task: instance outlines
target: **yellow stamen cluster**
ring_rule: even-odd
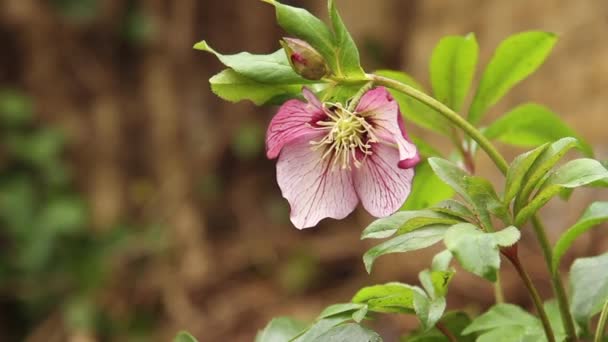
[[[317,127],[315,129],[327,131],[327,133],[321,140],[310,142],[314,149],[325,148],[326,150],[322,158],[332,157],[333,166],[340,165],[342,169],[351,169],[351,161],[358,168],[366,157],[372,154],[370,143],[374,143],[378,141],[373,132],[373,127],[361,115],[349,111],[339,104],[324,104],[325,112],[330,120],[316,122]],[[361,152],[363,156],[362,160],[357,159],[357,151]]]

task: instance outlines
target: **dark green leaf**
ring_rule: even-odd
[[[536,341],[545,341],[544,331],[540,322],[537,318],[528,313],[517,306],[510,304],[498,304],[474,320],[462,333],[466,335],[476,332],[482,333],[476,341],[491,342]]]
[[[434,299],[430,299],[425,295],[414,291],[414,307],[416,314],[422,325],[422,329],[425,330],[431,329],[441,318],[446,307],[446,302],[445,297],[438,297]]]
[[[499,45],[481,78],[480,84],[472,103],[469,114],[469,121],[474,124],[479,122],[487,110],[505,95],[510,89],[537,69],[544,61],[549,54],[556,41],[556,36],[550,33],[534,31],[529,31],[510,36]]]
[[[441,240],[447,229],[447,226],[443,225],[433,225],[424,228],[418,229],[402,235],[397,236],[389,240],[374,247],[366,252],[363,257],[365,267],[368,273],[371,271],[374,261],[380,256],[391,253],[399,253],[422,249],[430,246]]]
[[[429,164],[428,161],[424,161],[416,166],[414,180],[411,192],[402,210],[413,210],[427,208],[438,203],[439,202],[453,197],[454,191],[449,186],[436,176]]]
[[[334,327],[344,323],[352,319],[351,313],[345,313],[343,314],[335,315],[327,318],[321,319],[317,321],[305,331],[288,341],[297,342],[314,342],[319,341],[320,336],[331,330]]]
[[[195,49],[208,52],[213,54],[226,66],[248,79],[262,83],[273,84],[302,84],[310,82],[302,78],[294,72],[288,61],[285,53],[282,49],[268,55],[251,54],[247,52],[243,52],[232,55],[224,55],[212,49],[204,40],[194,45]]]
[[[349,323],[336,326],[317,338],[315,341],[320,342],[382,342],[382,338],[375,332],[359,325],[355,323]]]
[[[560,117],[544,106],[532,103],[528,103],[519,106],[498,119],[493,123],[484,131],[484,135],[490,139],[497,139],[505,143],[517,146],[526,147],[535,147],[545,143],[550,143],[561,138],[568,137],[577,137],[582,150],[587,156],[593,156],[593,152],[591,146],[579,137],[576,132],[564,123]]]
[[[549,145],[545,144],[533,150],[520,155],[515,158],[511,164],[507,172],[503,202],[508,205],[515,197],[520,189],[526,175],[530,168],[540,155],[546,150]]]
[[[282,4],[274,0],[263,0],[275,6],[277,20],[278,24],[287,32],[292,35],[305,41],[315,48],[326,60],[330,67],[334,71],[339,70],[336,53],[334,45],[334,36],[327,26],[323,22],[306,10]]]
[[[505,247],[510,246],[519,240],[520,236],[519,230],[512,226],[494,233],[487,233],[468,223],[462,223],[451,227],[445,234],[444,242],[446,246],[454,255],[464,269],[479,276],[487,279],[493,282],[496,281],[496,273],[500,266],[500,257],[499,246]]]
[[[396,91],[389,89],[390,92],[399,104],[402,114],[407,121],[410,121],[421,127],[425,128],[446,136],[450,136],[450,123],[444,117],[428,106],[408,96]],[[378,70],[374,74],[396,80],[424,92],[424,88],[410,76],[402,72],[387,70]]]
[[[541,180],[566,153],[570,149],[577,146],[578,142],[575,138],[567,137],[559,140],[549,145],[533,163],[524,178],[523,186],[517,194],[514,209],[516,214],[527,201],[532,192]]]
[[[367,313],[368,309],[367,305],[363,304],[355,303],[346,303],[342,304],[335,304],[328,307],[320,314],[318,318],[321,319],[326,318],[337,315],[341,315],[347,313],[351,313],[353,318],[356,322],[360,322],[364,318]]]
[[[360,64],[359,52],[350,34],[344,24],[337,10],[334,0],[328,0],[329,14],[335,36],[335,45],[338,70],[336,70],[338,75],[342,75],[348,78],[362,79],[366,76]]]
[[[455,200],[446,200],[439,203],[430,210],[439,212],[453,216],[458,217],[465,221],[471,222],[475,220],[475,216],[473,212],[469,208],[463,204]]]
[[[587,258],[578,258],[573,264],[570,271],[570,285],[572,293],[571,304],[571,310],[575,320],[583,326],[587,326],[589,319],[594,315],[600,312],[605,301],[608,300],[608,254],[604,254],[599,256]]]
[[[385,238],[391,236],[397,231],[400,235],[426,226],[442,224],[451,225],[459,222],[456,218],[444,214],[429,210],[416,210],[412,211],[400,211],[395,213],[390,216],[378,219],[371,223],[362,233],[361,239],[374,238]]]
[[[587,208],[579,220],[564,233],[562,235],[555,245],[552,263],[553,272],[557,271],[562,257],[571,246],[575,239],[592,228],[604,222],[608,221],[608,202],[594,202]]]
[[[302,87],[301,84],[293,84],[289,85],[285,84],[266,84],[255,81],[237,73],[231,69],[226,69],[221,72],[210,79],[211,89],[215,94],[225,100],[236,102],[243,100],[249,100],[258,105],[266,103],[276,97],[283,96],[294,96],[300,92]]]
[[[281,342],[288,341],[296,336],[306,328],[306,324],[303,323],[288,317],[276,317],[278,318],[273,318],[263,330],[258,332],[256,336],[255,342]]]
[[[423,290],[417,287],[395,282],[386,284],[365,287],[358,291],[352,299],[352,302],[367,304],[370,311],[381,312],[389,312],[414,313],[414,293],[425,295]]]
[[[197,339],[187,332],[183,331],[182,331],[177,334],[178,335],[174,338],[173,342],[197,342]],[[256,342],[258,342],[257,339]]]
[[[552,198],[565,188],[576,188],[593,182],[608,177],[608,171],[599,161],[592,159],[583,158],[573,160],[565,164],[552,173],[547,177],[538,193],[527,206],[521,209],[518,213],[515,220],[515,225],[520,226],[524,223]]]
[[[470,334],[466,336],[462,335],[462,331],[470,324],[471,320],[465,312],[447,312],[440,321],[444,326],[448,330],[456,337],[458,342],[474,342],[476,339],[476,334]],[[401,339],[401,342],[450,342],[445,335],[436,328],[434,328],[427,331],[418,332]]]
[[[430,70],[430,77],[435,98],[458,113],[461,110],[462,104],[469,91],[474,74],[478,56],[478,46],[474,34],[469,34],[466,36],[449,36],[442,38],[435,48],[431,57]]]
[[[499,200],[490,182],[480,177],[471,176],[455,164],[443,159],[434,157],[429,159],[430,164],[437,176],[450,186],[468,202],[474,207],[475,214],[485,228],[490,229],[492,228],[490,213],[494,214],[499,217],[504,221],[508,221],[506,206]]]

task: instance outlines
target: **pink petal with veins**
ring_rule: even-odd
[[[312,150],[309,137],[304,137],[285,145],[279,157],[277,164],[277,181],[284,197],[290,202],[291,212],[290,217],[293,224],[300,229],[313,227],[322,219],[328,217],[338,219],[342,219],[354,210],[358,202],[357,195],[353,186],[352,171],[332,165],[332,159],[329,157],[322,159],[324,148]]]
[[[404,127],[403,121],[398,104],[389,92],[383,87],[377,87],[364,94],[355,111],[363,114],[368,117],[375,129],[375,133],[381,141],[390,144],[395,144],[399,151],[399,158],[398,165],[402,168],[410,168],[415,166],[420,160],[416,146],[410,142]]]
[[[400,159],[399,153],[397,149],[380,143],[375,143],[372,148],[373,154],[367,157],[360,168],[354,169],[353,174],[354,184],[356,192],[364,207],[370,214],[376,217],[385,217],[397,211],[403,204],[409,195],[414,174],[413,168],[405,169],[399,168],[398,164]]]
[[[284,103],[280,108],[278,112],[272,119],[267,130],[266,137],[266,151],[268,159],[273,159],[277,157],[285,145],[298,138],[311,135],[315,135],[318,133],[307,124],[317,121],[325,116],[320,102],[310,90],[304,88],[302,93],[309,102],[303,102],[299,100],[290,100]]]

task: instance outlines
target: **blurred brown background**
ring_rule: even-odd
[[[0,151],[0,250],[0,341],[169,341],[178,329],[187,329],[203,341],[250,341],[273,315],[289,315],[310,321],[326,304],[348,301],[358,287],[394,280],[417,283],[417,274],[440,247],[428,251],[380,258],[371,276],[364,271],[361,254],[372,245],[358,236],[371,218],[361,210],[341,222],[326,220],[314,229],[299,232],[289,223],[287,202],[282,199],[274,177],[274,162],[266,160],[263,152],[264,130],[275,109],[223,102],[210,92],[207,80],[222,67],[211,55],[192,50],[192,44],[204,38],[219,51],[230,53],[244,50],[262,53],[274,52],[282,35],[269,6],[255,0],[1,0],[0,9],[0,110],[29,118],[22,124],[5,123]],[[490,118],[528,100],[545,104],[558,113],[593,144],[599,158],[608,158],[608,38],[608,2],[603,0],[564,1],[400,0],[341,0],[337,3],[361,50],[365,69],[386,68],[403,69],[428,86],[428,61],[434,45],[443,35],[475,33],[480,44],[480,64],[484,67],[496,45],[511,33],[532,29],[556,32],[561,38],[547,64],[493,108]],[[460,271],[453,283],[448,301],[450,308],[465,307],[474,312],[492,304],[492,285]],[[543,211],[553,237],[574,221],[589,201],[608,196],[590,189],[577,192],[568,204],[555,200]],[[552,294],[533,236],[526,235],[520,252],[545,298]],[[400,333],[417,326],[413,317],[379,318],[373,325],[389,341],[396,341]],[[608,243],[599,229],[576,244],[576,255],[592,255],[608,250]],[[529,300],[506,262],[503,272],[507,300],[529,306]],[[63,201],[56,213],[58,230],[50,232],[46,220],[31,220],[54,203],[56,197]],[[286,2],[325,16],[324,0]],[[486,158],[479,157],[479,172],[499,181],[498,174]],[[415,130],[434,144],[447,147],[441,138]],[[60,138],[45,141],[49,128]],[[507,148],[509,158],[518,151]],[[62,182],[50,181],[58,174]]]

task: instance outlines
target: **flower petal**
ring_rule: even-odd
[[[399,149],[399,159],[398,166],[401,168],[410,168],[415,166],[420,160],[416,146],[409,141],[405,128],[398,104],[389,92],[383,87],[377,87],[367,92],[361,99],[356,109],[357,112],[362,113],[367,116],[374,126],[376,135],[385,143],[396,144]]]
[[[300,229],[314,226],[322,219],[327,217],[342,219],[354,210],[358,202],[357,196],[353,186],[352,171],[337,166],[333,167],[331,158],[322,159],[323,149],[313,150],[307,138],[303,138],[285,145],[279,157],[277,164],[277,181],[284,197],[290,202],[291,212],[290,217],[293,224]]]
[[[304,87],[303,92],[304,97],[309,101],[308,103],[297,100],[290,100],[284,103],[280,108],[278,112],[272,119],[267,130],[266,137],[266,151],[268,159],[273,159],[277,157],[284,146],[290,142],[303,136],[316,135],[316,131],[307,124],[318,121],[325,115],[320,102],[310,90]]]
[[[354,170],[354,183],[356,192],[364,207],[369,213],[376,217],[382,217],[387,216],[397,211],[403,204],[409,195],[414,174],[414,168],[404,169],[398,167],[399,158],[400,158],[398,150],[394,147],[379,143],[372,145],[372,154],[365,159],[360,167]]]

